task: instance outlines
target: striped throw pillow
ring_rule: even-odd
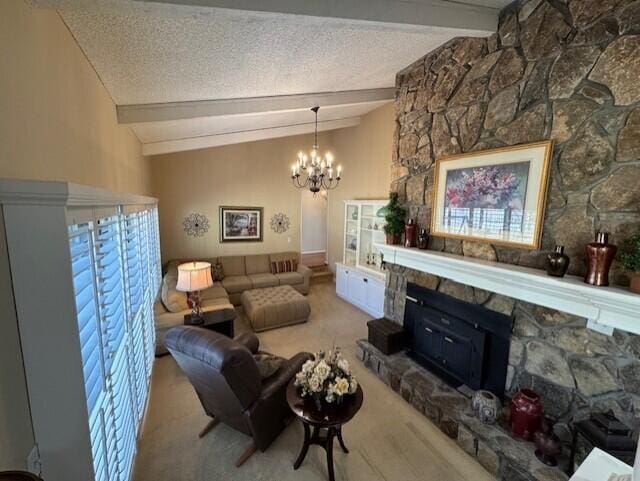
[[[285,259],[287,260],[271,261],[271,273],[276,274],[290,272],[295,272],[297,269],[297,259]]]

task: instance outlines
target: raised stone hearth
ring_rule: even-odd
[[[533,444],[513,438],[505,424],[504,415],[500,423],[493,425],[483,424],[473,415],[468,398],[445,383],[403,353],[387,356],[370,344],[365,340],[358,340],[358,356],[368,368],[416,409],[428,418],[470,455],[477,459],[480,464],[498,480],[511,481],[562,481],[569,478],[560,469],[546,466],[535,457]]]

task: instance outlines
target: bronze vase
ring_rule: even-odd
[[[608,243],[609,234],[605,232],[598,232],[595,242],[590,243],[586,246],[587,262],[587,272],[584,279],[586,283],[598,286],[609,286],[609,272],[617,251],[617,246]]]

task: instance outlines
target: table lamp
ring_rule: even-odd
[[[192,304],[191,324],[203,324],[200,303],[200,291],[208,288],[212,286],[213,282],[211,274],[211,264],[207,262],[194,262],[183,263],[178,266],[178,279],[176,289],[180,291],[187,292]]]

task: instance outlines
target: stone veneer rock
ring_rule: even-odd
[[[407,402],[429,419],[471,456],[475,458],[492,476],[501,481],[566,481],[569,477],[559,468],[552,468],[545,465],[536,458],[531,443],[514,438],[510,433],[504,417],[501,417],[501,422],[494,425],[483,424],[472,412],[469,399],[445,383],[402,353],[387,356],[366,341],[358,340],[357,357],[376,375]],[[567,463],[568,453],[565,453],[563,462]]]
[[[555,141],[540,252],[444,238],[431,238],[429,249],[543,269],[545,255],[557,244],[563,244],[571,258],[571,274],[584,274],[584,247],[600,229],[612,232],[612,241],[618,245],[640,229],[640,4],[640,0],[520,0],[501,11],[498,32],[486,39],[460,38],[448,42],[400,72],[396,79],[396,126],[392,165],[392,190],[398,192],[409,213],[421,227],[430,225],[434,160],[447,155],[546,139]],[[531,387],[543,395],[546,413],[563,424],[597,410],[613,410],[622,420],[637,429],[640,425],[640,337],[616,331],[611,338],[586,329],[586,320],[390,264],[387,280],[385,311],[388,318],[402,323],[407,280],[515,317],[506,391],[511,394],[521,387]],[[613,278],[619,284],[628,283],[627,275],[614,263]]]

